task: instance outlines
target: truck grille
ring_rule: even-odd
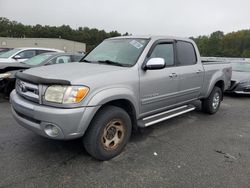
[[[18,79],[16,82],[16,90],[19,95],[26,99],[34,102],[39,103],[39,85],[33,84],[26,82],[23,81]]]

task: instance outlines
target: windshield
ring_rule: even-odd
[[[250,63],[233,63],[232,65],[232,69],[233,71],[244,72],[250,72]]]
[[[35,66],[40,64],[45,60],[52,56],[52,54],[42,54],[38,55],[23,62],[25,64],[31,65]]]
[[[15,54],[17,52],[21,50],[19,49],[13,49],[4,53],[0,54],[0,58],[8,58]]]
[[[107,63],[112,64],[109,62],[114,62],[121,65],[128,66],[132,66],[135,64],[146,45],[147,45],[148,41],[147,39],[137,39],[133,38],[135,39],[117,39],[105,40],[86,56],[82,61],[92,62]]]

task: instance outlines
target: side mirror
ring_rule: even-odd
[[[144,67],[144,70],[153,70],[162,69],[166,67],[166,64],[164,59],[162,58],[152,58],[150,59],[146,62],[146,63]]]
[[[20,55],[16,55],[12,58],[15,59],[21,59],[21,56]]]

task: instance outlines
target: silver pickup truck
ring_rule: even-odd
[[[129,140],[132,130],[141,127],[146,127],[191,111],[196,108],[190,103],[196,100],[201,100],[203,110],[210,114],[216,113],[223,98],[223,91],[229,87],[232,70],[230,64],[212,63],[202,63],[197,47],[192,40],[172,37],[137,37],[130,36],[106,39],[92,51],[84,57],[80,63],[55,65],[30,69],[16,74],[16,88],[11,94],[10,100],[14,117],[19,124],[45,137],[64,140],[82,137],[86,151],[95,158],[99,160],[108,160],[120,154]]]

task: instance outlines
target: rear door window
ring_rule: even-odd
[[[181,41],[177,41],[176,46],[177,52],[177,56],[178,64],[182,66],[191,65],[192,65],[196,64],[197,60],[195,50],[192,43],[188,42]]]

